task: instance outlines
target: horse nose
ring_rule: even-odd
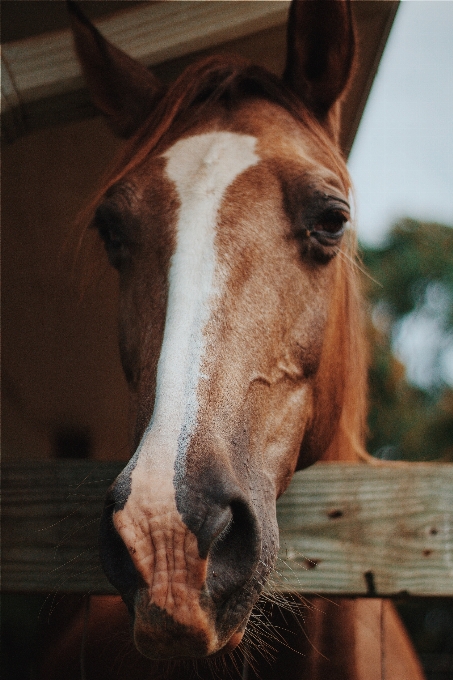
[[[175,501],[179,522],[195,537],[199,560],[207,561],[206,582],[207,590],[216,601],[223,601],[249,579],[259,559],[260,545],[260,534],[258,522],[249,499],[233,478],[223,470],[196,475],[189,482],[185,478],[179,487],[176,479]],[[131,555],[114,524],[114,513],[124,507],[124,484],[121,475],[109,490],[101,520],[100,541],[101,562],[108,579],[121,594],[129,609],[133,612],[135,592],[146,584],[134,565],[136,555]],[[146,542],[153,543],[154,538],[152,534],[143,537]],[[149,527],[159,520],[150,516]],[[150,483],[149,496],[153,495],[153,487]]]
[[[208,568],[206,584],[213,601],[219,603],[224,602],[251,580],[253,575],[258,572],[258,563],[260,558],[261,540],[261,534],[255,514],[250,504],[242,499],[235,498],[230,505],[231,519],[220,534],[211,542],[208,555]]]
[[[108,489],[100,522],[99,539],[99,549],[101,564],[104,572],[110,582],[121,595],[128,608],[131,615],[133,616],[134,596],[140,584],[139,576],[132,559],[122,539],[116,530],[113,521],[113,516],[116,509],[121,506],[121,501],[118,486],[114,484]]]

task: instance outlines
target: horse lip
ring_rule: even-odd
[[[200,600],[201,609],[206,613],[206,619],[198,625],[180,622],[165,610],[149,600],[147,588],[140,588],[135,594],[131,615],[133,635],[136,648],[145,657],[156,660],[164,660],[172,658],[204,658],[224,655],[234,650],[241,643],[254,602],[250,602],[248,607],[244,607],[241,620],[231,627],[223,621],[224,615],[228,619],[228,606],[217,609],[209,595],[204,603]]]
[[[162,660],[173,658],[195,657],[200,658],[208,656],[212,647],[216,646],[217,638],[210,640],[207,632],[178,622],[163,609],[153,603],[141,608],[136,597],[136,604],[133,622],[133,633],[135,645],[139,652],[149,659]]]
[[[214,658],[223,656],[232,652],[241,642],[243,638],[248,617],[247,616],[245,623],[235,631],[224,646],[217,651],[211,654],[209,658]]]
[[[157,605],[151,604],[147,609],[147,613],[145,617],[136,612],[133,620],[134,642],[139,652],[147,658],[155,660],[164,660],[181,658],[213,658],[222,656],[231,652],[239,645],[242,640],[249,617],[249,613],[235,630],[231,633],[227,639],[219,640],[217,635],[210,636],[204,631],[180,624],[176,621]]]

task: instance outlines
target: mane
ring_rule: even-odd
[[[351,254],[340,251],[337,256],[337,278],[335,294],[332,304],[333,309],[330,320],[330,327],[325,334],[323,354],[317,378],[316,390],[321,396],[316,407],[315,419],[320,427],[328,431],[327,419],[330,407],[324,403],[326,396],[331,400],[330,410],[337,409],[331,416],[336,425],[330,442],[320,459],[326,461],[355,461],[362,460],[368,462],[373,460],[365,450],[366,421],[367,411],[367,382],[368,354],[364,328],[363,305],[359,275],[360,270]],[[356,259],[356,246],[354,242],[354,255]]]
[[[121,151],[81,218],[86,226],[90,223],[93,212],[107,190],[144,161],[151,152],[156,150],[170,127],[176,123],[181,133],[203,117],[209,107],[220,102],[227,108],[233,108],[236,102],[252,97],[261,97],[284,108],[309,131],[320,149],[337,172],[346,188],[351,186],[346,164],[339,150],[313,115],[278,78],[262,68],[236,56],[214,55],[203,59],[189,66],[169,88],[160,103]],[[315,383],[315,411],[311,426],[303,442],[301,458],[309,463],[319,459],[332,461],[368,459],[364,446],[366,403],[367,360],[361,316],[361,299],[356,260],[357,250],[355,234],[351,231],[336,259],[336,286],[318,374]]]

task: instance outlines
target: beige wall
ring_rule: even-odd
[[[3,371],[3,425],[2,448],[4,458],[41,457],[52,455],[55,433],[61,428],[74,428],[78,431],[88,431],[92,442],[92,454],[98,458],[127,458],[128,407],[127,391],[121,370],[116,342],[116,273],[110,269],[102,252],[93,267],[93,248],[83,242],[77,259],[76,252],[80,234],[74,225],[74,217],[87,200],[116,150],[117,144],[99,118],[52,128],[20,139],[2,150]]]

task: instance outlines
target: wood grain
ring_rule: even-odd
[[[279,501],[278,512],[281,540],[280,562],[281,584],[303,591],[344,594],[394,595],[403,592],[415,595],[453,595],[453,465],[421,464],[374,468],[364,465],[338,464],[316,466],[296,476],[287,493]]]
[[[272,0],[268,2],[176,2],[142,3],[140,7],[123,10],[95,23],[108,40],[148,67],[220,44],[278,25],[285,23],[289,5],[287,0]],[[8,43],[2,46],[2,100],[2,136],[9,141],[31,129],[65,120],[74,120],[93,113],[72,43],[70,28]]]
[[[278,502],[281,548],[272,586],[280,590],[296,590],[302,593],[390,596],[406,593],[413,595],[453,595],[453,464],[418,464],[393,467],[346,464],[319,464],[296,474],[290,487]],[[106,489],[122,468],[122,464],[84,461],[34,461],[2,465],[2,590],[12,592],[76,592],[113,593],[99,566],[97,551],[98,524]]]
[[[103,34],[116,45],[149,67],[155,67],[159,76],[166,82],[180,73],[194,57],[217,51],[237,53],[280,75],[285,61],[286,43],[286,23],[289,4],[288,0],[272,0],[265,2],[207,2],[206,1],[144,3],[95,21]],[[71,35],[68,29],[45,33],[29,38],[6,43],[2,47],[2,138],[10,142],[23,134],[49,125],[82,119],[96,113],[89,99],[73,49]],[[357,65],[342,108],[341,146],[348,155],[398,6],[398,1],[369,0],[365,2],[353,2],[352,6],[357,36]]]

